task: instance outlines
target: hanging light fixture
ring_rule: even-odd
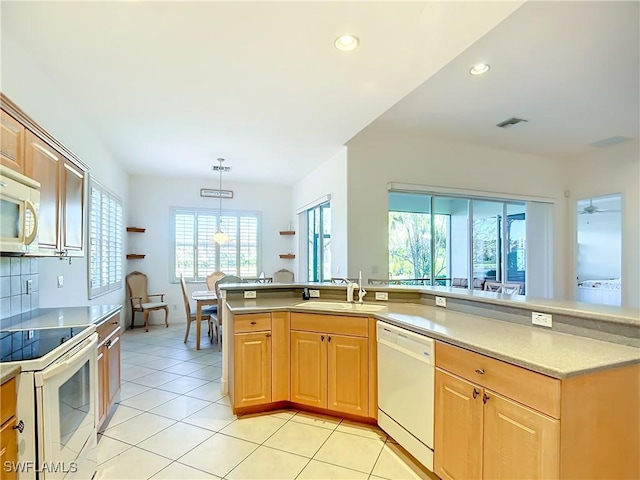
[[[219,173],[219,190],[218,194],[219,198],[219,215],[218,228],[216,232],[213,237],[214,242],[218,244],[222,244],[227,243],[229,239],[228,235],[223,232],[221,227],[222,213],[222,178],[223,166],[224,158],[218,158],[217,160],[219,163],[218,169]]]

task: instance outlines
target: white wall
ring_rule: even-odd
[[[128,174],[107,150],[61,93],[60,90],[30,58],[26,51],[11,38],[5,30],[2,34],[2,53],[1,90],[28,115],[70,149],[90,167],[90,173],[105,186],[123,199],[125,216],[126,212],[128,189]],[[66,260],[60,260],[56,258],[43,258],[39,260],[39,307],[66,306],[75,306],[91,304],[117,304],[125,301],[123,288],[88,301],[87,276],[87,257],[72,260],[71,264]],[[57,275],[64,275],[64,288],[57,289]]]
[[[129,242],[135,242],[136,253],[145,253],[145,259],[127,261],[127,272],[138,270],[146,274],[149,280],[149,293],[166,293],[165,301],[170,304],[170,320],[185,321],[185,314],[180,284],[170,282],[170,269],[172,250],[170,217],[172,207],[209,208],[218,211],[219,199],[200,197],[200,188],[217,188],[216,178],[209,172],[210,178],[206,180],[198,180],[144,176],[130,176],[130,206],[127,225],[147,228],[144,234],[127,233]],[[291,260],[280,259],[278,255],[293,248],[293,238],[279,235],[279,230],[286,230],[291,220],[291,188],[280,185],[236,183],[223,178],[223,188],[234,192],[233,199],[223,199],[222,210],[261,211],[260,268],[269,276],[281,268],[292,269]],[[188,291],[207,289],[204,283],[187,284]],[[164,313],[154,314],[154,321],[162,321]]]
[[[347,171],[349,198],[348,209],[348,269],[351,276],[360,269],[366,277],[385,277],[388,273],[388,218],[387,213],[388,183],[394,182],[493,192],[498,196],[505,194],[553,198],[559,203],[554,218],[554,275],[555,297],[563,298],[564,274],[564,209],[562,169],[557,162],[550,158],[441,140],[404,132],[388,131],[370,126],[348,142],[348,160]]]
[[[603,196],[610,194],[621,193],[622,200],[622,306],[640,307],[640,144],[635,140],[602,149],[594,150],[591,154],[565,161],[564,168],[565,182],[571,195],[566,203],[569,233],[566,247],[567,267],[570,274],[566,279],[566,287],[570,295],[575,295],[576,261],[576,202],[580,199]]]
[[[325,195],[331,195],[331,244],[332,276],[347,276],[347,148],[343,147],[332,157],[294,185],[292,193],[292,210],[295,211]],[[307,280],[308,276],[304,262],[305,256],[298,247],[297,259],[303,260],[298,263],[296,279]],[[306,245],[299,224],[296,228],[298,235],[298,245]]]

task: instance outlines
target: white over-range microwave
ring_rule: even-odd
[[[28,255],[38,253],[38,214],[40,203],[40,184],[33,180],[12,170],[5,168],[0,168],[0,252],[3,253]]]

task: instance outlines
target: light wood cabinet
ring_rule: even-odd
[[[2,479],[12,480],[17,478],[17,473],[15,468],[9,468],[5,469],[5,466],[16,465],[17,460],[18,446],[17,431],[15,428],[17,424],[16,415],[16,378],[11,378],[3,383],[0,388],[0,468]]]
[[[87,167],[77,156],[34,121],[0,92],[2,108],[0,119],[1,134],[0,149],[0,160],[2,165],[17,171],[40,183],[39,229],[38,240],[38,256],[84,256],[85,214],[85,187]]]
[[[640,478],[640,469],[637,454],[640,448],[640,364],[559,380],[442,342],[436,342],[436,396],[434,458],[435,473],[443,479],[477,478],[494,479],[518,479]]]
[[[271,402],[271,390],[272,386],[271,371],[271,333],[267,332],[234,334],[235,367],[236,371],[234,390],[234,406],[239,407],[244,407],[262,404]]]
[[[232,359],[233,357],[233,367],[230,378],[230,392],[232,396],[232,404],[235,409],[251,407],[289,400],[289,312],[284,312],[236,315],[233,317],[234,333]]]
[[[481,479],[483,443],[482,388],[464,380],[437,369],[435,378],[436,398],[435,435],[434,442],[436,447],[434,462],[435,472],[443,479]]]
[[[369,362],[368,327],[367,318],[293,313],[291,320],[291,401],[302,404],[365,417],[369,415]],[[359,333],[363,336],[342,334],[346,333]]]
[[[99,401],[98,410],[99,414],[98,429],[100,429],[108,417],[121,389],[121,363],[120,344],[121,334],[120,319],[118,313],[106,320],[97,327],[98,339],[98,371]]]
[[[4,111],[0,111],[0,164],[5,167],[12,169],[20,173],[24,173],[24,140],[25,130],[24,126]]]
[[[66,158],[53,147],[28,130],[25,137],[25,174],[40,183],[39,248],[41,254],[72,256],[82,256],[84,247],[84,207],[85,171]]]

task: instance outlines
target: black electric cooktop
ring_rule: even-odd
[[[39,329],[11,330],[0,330],[0,361],[5,362],[21,361],[41,358],[82,331],[86,326],[79,327],[62,327]]]

